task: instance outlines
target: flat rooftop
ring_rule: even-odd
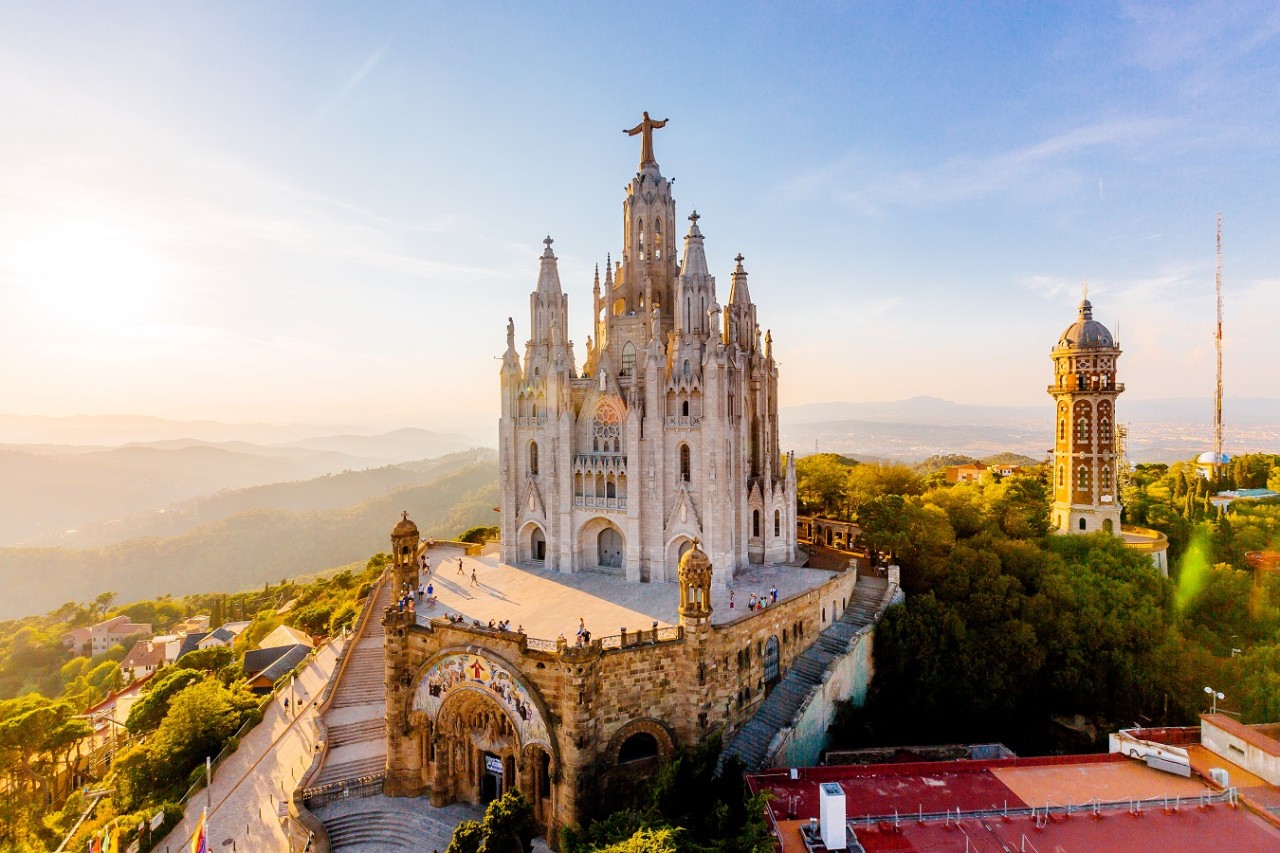
[[[846,817],[867,853],[882,851],[1002,851],[1028,849],[1066,851],[1112,851],[1159,850],[1163,853],[1280,850],[1280,829],[1244,808],[1226,803],[1201,781],[1161,772],[1122,755],[1097,755],[809,768],[798,769],[794,781],[786,769],[748,776],[752,791],[769,790],[775,795],[769,806],[779,829],[784,853],[804,852],[800,829],[819,814],[818,785],[835,781],[845,793]],[[1093,802],[1122,804],[1093,813]],[[1215,794],[1219,802],[1203,802],[1202,797]],[[1043,811],[1047,803],[1055,808],[1047,818]],[[951,819],[938,816],[950,811]]]
[[[528,565],[513,566],[501,562],[496,555],[466,556],[459,545],[439,544],[426,551],[431,567],[429,580],[439,601],[432,609],[419,604],[416,614],[420,625],[448,613],[460,613],[469,621],[510,620],[512,631],[522,626],[527,636],[554,641],[561,632],[572,643],[581,617],[594,638],[617,634],[623,626],[629,631],[670,626],[678,624],[678,584],[670,582],[651,583],[629,582],[620,576],[589,570],[567,575]],[[779,602],[818,587],[837,576],[838,572],[783,565],[749,566],[728,584],[735,597],[735,609],[729,609],[727,596],[713,591],[713,624],[724,624],[750,615],[747,606],[750,594],[766,595],[773,585],[779,589]],[[470,585],[473,568],[478,585]]]

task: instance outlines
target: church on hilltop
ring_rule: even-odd
[[[779,449],[778,374],[770,335],[759,323],[740,255],[723,305],[711,274],[696,213],[676,253],[676,203],[653,155],[652,132],[663,125],[646,117],[631,133],[642,137],[640,167],[626,190],[622,253],[594,281],[591,333],[580,361],[567,334],[568,304],[548,237],[530,304],[530,336],[521,354],[510,320],[501,371],[500,472],[502,493],[500,542],[478,545],[422,539],[406,513],[391,533],[393,560],[382,612],[386,753],[383,789],[389,796],[429,797],[431,804],[487,803],[513,789],[527,797],[539,827],[554,844],[562,827],[582,823],[641,792],[675,751],[717,736],[748,766],[816,762],[836,700],[864,696],[873,671],[871,631],[886,607],[900,599],[896,569],[861,574],[854,559],[829,568],[810,568],[797,544],[795,461]],[[317,785],[313,798],[333,792]]]
[[[568,297],[562,290],[551,238],[546,238],[536,286],[530,298],[530,336],[520,355],[513,322],[509,321],[501,374],[500,471],[502,494],[501,536],[504,562],[538,564],[565,574],[592,568],[624,575],[630,581],[674,582],[679,558],[698,540],[717,568],[716,583],[722,586],[747,564],[791,562],[796,556],[796,480],[793,455],[779,449],[778,376],[770,332],[761,329],[741,253],[736,257],[726,304],[720,305],[695,210],[678,255],[676,202],[653,154],[652,132],[666,123],[645,118],[627,133],[642,136],[640,167],[625,191],[621,260],[606,259],[603,279],[597,266],[592,295],[591,328],[581,363],[568,336]]]

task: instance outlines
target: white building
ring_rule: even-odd
[[[597,269],[593,290],[591,331],[580,370],[568,332],[568,297],[562,292],[551,238],[547,239],[530,305],[531,333],[522,358],[516,347],[514,323],[509,321],[501,381],[500,466],[502,485],[502,556],[505,562],[541,563],[563,573],[597,568],[622,574],[632,581],[676,581],[678,559],[696,538],[713,562],[717,586],[749,563],[790,561],[796,554],[796,492],[793,454],[783,454],[778,444],[777,369],[770,335],[759,326],[741,254],[736,258],[727,303],[720,306],[695,211],[679,258],[676,253],[676,203],[652,153],[652,130],[665,124],[648,120],[633,130],[643,135],[641,163],[623,199],[623,249],[619,263],[607,258],[603,281]]]

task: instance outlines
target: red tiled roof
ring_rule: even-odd
[[[122,669],[126,669],[150,666],[158,666],[164,663],[165,657],[165,650],[163,645],[150,644],[146,641],[138,641],[133,647],[120,664]]]

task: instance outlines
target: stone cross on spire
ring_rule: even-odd
[[[652,131],[665,126],[669,119],[659,120],[650,119],[649,113],[645,110],[641,123],[630,129],[624,129],[623,132],[631,136],[642,135],[642,143],[640,164],[641,168],[650,164],[657,165],[653,154]]]

